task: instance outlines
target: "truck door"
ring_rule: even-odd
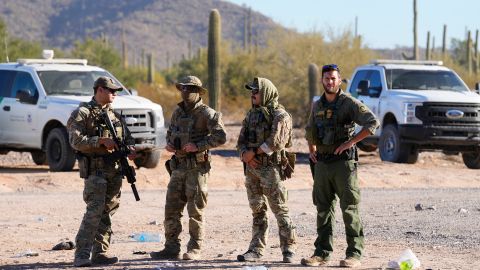
[[[0,70],[0,145],[5,145],[9,143],[8,138],[5,133],[8,131],[10,124],[9,118],[10,118],[11,109],[13,101],[10,97],[11,92],[11,88],[16,75],[16,71],[4,70]]]
[[[37,127],[38,123],[37,118],[38,118],[36,105],[39,97],[39,93],[31,75],[26,72],[17,72],[8,98],[6,98],[8,101],[9,110],[7,114],[7,129],[4,130],[4,136],[10,145],[35,146],[39,136]]]
[[[381,113],[379,109],[379,98],[381,93],[383,89],[379,70],[362,70],[357,72],[354,78],[350,87],[350,93],[364,104],[379,118]],[[366,89],[361,89],[363,83],[363,86],[367,85]],[[377,129],[376,136],[380,135],[379,134],[379,129]]]

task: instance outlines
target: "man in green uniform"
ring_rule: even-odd
[[[253,82],[249,83],[245,87],[252,91],[252,107],[247,114],[242,124],[242,128],[239,135],[237,146],[241,158],[245,165],[246,179],[245,183],[250,207],[253,215],[252,238],[247,252],[236,257],[240,261],[256,261],[262,257],[266,245],[268,230],[267,202],[275,216],[279,227],[280,245],[283,257],[283,262],[291,263],[295,252],[296,244],[295,228],[289,214],[287,203],[288,196],[286,187],[283,183],[285,176],[282,170],[282,159],[285,160],[285,148],[290,147],[292,138],[292,120],[290,114],[286,112],[283,106],[278,103],[278,91],[270,80],[263,78],[254,78]]]
[[[357,163],[358,157],[355,144],[374,133],[379,124],[374,114],[363,104],[340,89],[341,82],[340,71],[337,65],[332,64],[323,66],[322,71],[322,83],[325,91],[321,98],[313,104],[306,129],[306,138],[308,142],[311,162],[315,163],[314,168],[313,202],[317,209],[317,238],[315,242],[315,251],[312,257],[301,259],[301,265],[314,266],[322,265],[327,263],[333,250],[333,226],[335,222],[334,214],[337,194],[339,199],[346,231],[346,238],[348,246],[346,250],[346,258],[340,261],[340,267],[359,267],[364,245],[364,236],[358,208],[360,200],[360,193],[357,176]],[[355,123],[363,127],[360,132],[354,135]]]
[[[226,134],[220,113],[203,104],[201,97],[206,91],[202,86],[201,80],[194,76],[188,76],[181,79],[176,85],[177,89],[181,92],[182,100],[172,115],[171,123],[167,132],[167,143],[166,150],[175,154],[166,164],[171,172],[171,176],[166,195],[164,228],[165,232],[165,248],[158,252],[151,252],[151,258],[160,260],[169,259],[179,259],[180,251],[180,241],[179,236],[182,230],[181,216],[186,205],[189,217],[189,227],[190,239],[187,245],[187,252],[183,254],[183,260],[198,260],[201,256],[200,252],[204,238],[204,210],[207,204],[207,180],[209,175],[211,159],[209,149],[220,146],[226,142]]]
[[[84,267],[92,264],[112,264],[118,262],[118,258],[107,256],[106,252],[109,247],[112,233],[111,226],[111,218],[119,208],[122,180],[121,168],[118,161],[108,163],[108,158],[111,151],[118,147],[115,143],[106,125],[99,115],[103,113],[108,113],[119,139],[125,138],[125,143],[131,146],[131,153],[128,159],[133,159],[135,155],[133,151],[134,141],[120,116],[114,112],[111,106],[117,92],[123,89],[110,78],[101,76],[94,83],[94,96],[90,102],[83,102],[71,115],[67,123],[70,145],[78,152],[80,177],[85,179],[83,197],[87,207],[79,230],[76,237],[76,248],[74,262],[75,267]],[[93,256],[90,262],[90,252]]]

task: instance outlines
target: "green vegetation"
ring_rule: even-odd
[[[42,49],[40,42],[30,42],[22,40],[17,38],[13,38],[9,36],[6,25],[0,17],[0,62],[15,61],[19,58],[28,58],[37,57],[41,55]]]
[[[280,101],[292,115],[297,126],[303,125],[308,114],[310,99],[309,95],[308,66],[313,63],[320,67],[325,64],[335,63],[341,67],[342,78],[349,78],[356,67],[380,57],[372,50],[361,44],[361,39],[348,31],[328,35],[318,32],[300,34],[289,31],[275,30],[259,38],[266,43],[253,46],[251,50],[244,50],[244,43],[221,41],[220,56],[221,60],[220,69],[222,90],[220,96],[223,115],[230,121],[238,121],[242,119],[246,110],[251,106],[249,92],[244,89],[244,84],[256,76],[269,78],[280,91]],[[180,95],[173,83],[185,75],[197,75],[206,86],[208,79],[207,48],[199,48],[196,54],[182,60],[166,69],[156,71],[153,75],[155,79],[152,84],[147,82],[147,67],[131,65],[123,68],[120,51],[101,39],[87,39],[83,41],[77,41],[70,52],[56,51],[56,56],[66,57],[85,58],[90,64],[100,66],[108,70],[128,87],[137,89],[140,95],[149,98],[163,106],[167,120],[180,100]],[[431,60],[443,60],[446,66],[456,71],[472,89],[480,78],[480,70],[475,69],[469,75],[466,54],[467,41],[452,39],[450,52],[443,57],[441,52],[431,54]],[[4,22],[0,22],[0,60],[5,61],[4,41],[7,36],[10,61],[28,57],[39,57],[42,49],[40,43],[23,41],[19,39],[9,39]],[[208,103],[208,95],[203,97]]]

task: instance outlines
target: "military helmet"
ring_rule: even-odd
[[[182,86],[195,86],[198,90],[200,95],[202,95],[206,93],[207,91],[207,89],[203,87],[202,88],[202,83],[200,79],[198,77],[194,76],[187,76],[182,78],[175,84],[177,89],[180,91],[182,91]]]

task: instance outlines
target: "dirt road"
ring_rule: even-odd
[[[382,163],[376,154],[362,153],[359,170],[362,190],[361,214],[365,225],[366,245],[362,269],[384,269],[389,260],[396,259],[404,249],[411,248],[422,262],[422,269],[480,269],[480,232],[477,227],[480,217],[480,172],[465,168],[459,156],[448,156],[438,153],[422,153],[418,163],[413,165]],[[235,138],[231,136],[225,148],[214,151],[213,160],[213,169],[209,183],[209,204],[207,210],[207,233],[206,246],[202,261],[194,262],[177,261],[171,262],[151,261],[147,253],[162,249],[162,243],[137,243],[128,236],[138,232],[158,232],[163,236],[163,221],[165,190],[168,179],[164,168],[138,170],[137,185],[142,201],[135,202],[128,185],[124,185],[121,208],[113,218],[114,242],[110,251],[119,256],[122,262],[110,269],[239,269],[253,265],[236,262],[236,256],[246,250],[251,233],[251,216],[244,187],[242,167],[233,148]],[[45,166],[34,166],[28,154],[11,153],[0,157],[0,263],[0,269],[24,269],[39,268],[60,269],[70,267],[73,257],[73,251],[50,251],[52,247],[65,238],[74,239],[85,207],[81,195],[84,183],[78,176],[78,171],[53,173]],[[270,269],[306,269],[299,264],[301,257],[312,255],[315,236],[315,210],[311,202],[312,180],[306,160],[306,146],[299,135],[293,147],[300,154],[294,178],[287,181],[291,213],[298,231],[298,248],[296,264],[280,264],[281,256],[278,244],[278,232],[274,217],[270,214],[270,239],[264,262],[255,265],[263,265]],[[336,268],[339,259],[343,258],[346,243],[341,215],[337,215],[335,234],[335,249],[332,261],[324,269]],[[424,210],[416,211],[415,204],[422,204]],[[23,256],[30,251],[39,255],[31,257]],[[134,251],[145,251],[147,255],[134,255]],[[187,238],[184,232],[182,236],[184,246]],[[188,228],[186,217],[183,228]],[[234,129],[230,134],[237,134]]]

